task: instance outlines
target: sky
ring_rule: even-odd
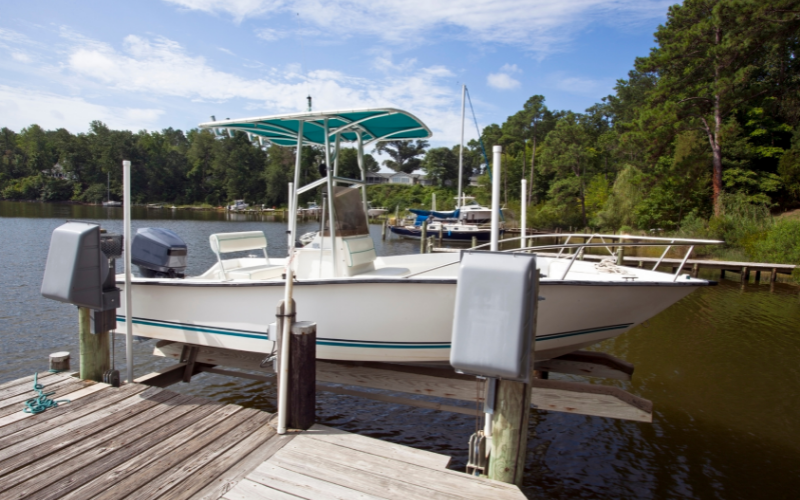
[[[479,127],[501,122],[519,110],[531,95],[543,95],[549,108],[581,112],[612,92],[617,79],[625,78],[636,57],[648,55],[657,26],[665,22],[668,0],[295,0],[140,0],[123,2],[43,0],[4,2],[0,19],[0,126],[18,131],[34,122],[47,129],[65,128],[75,133],[88,131],[91,120],[100,120],[115,129],[158,130],[169,127],[187,130],[211,119],[240,118],[306,111],[306,95],[312,95],[314,111],[394,106],[416,115],[432,129],[432,146],[452,146],[460,141],[461,85],[467,85]],[[477,136],[474,122],[467,106],[466,139]]]

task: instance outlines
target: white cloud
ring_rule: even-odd
[[[276,41],[287,36],[287,33],[284,31],[267,28],[262,28],[255,31],[257,37],[267,41]]]
[[[115,107],[92,104],[80,98],[63,96],[51,93],[0,85],[0,117],[2,117],[2,125],[18,131],[34,123],[48,129],[65,128],[74,133],[87,131],[91,120],[101,120],[113,128],[135,130],[152,129],[164,111],[157,109],[150,109]]]
[[[604,92],[609,93],[613,92],[614,80],[610,79],[606,80],[586,78],[577,76],[569,76],[565,73],[561,72],[557,72],[547,76],[544,83],[547,87],[574,94],[594,96]]]
[[[472,41],[490,42],[520,46],[542,53],[551,52],[570,40],[573,34],[591,22],[598,21],[615,24],[640,22],[645,19],[661,18],[666,9],[675,0],[569,0],[557,2],[550,0],[456,0],[433,2],[428,0],[299,0],[292,2],[281,0],[164,0],[184,8],[208,12],[229,14],[239,23],[243,18],[287,14],[299,14],[300,21],[322,27],[326,33],[349,37],[354,33],[377,36],[388,41],[417,44],[441,32],[443,28],[455,28],[462,38]]]
[[[445,66],[418,67],[412,72],[387,75],[384,79],[373,80],[351,76],[331,69],[318,69],[302,75],[300,66],[295,64],[271,71],[267,77],[249,78],[215,69],[204,58],[190,54],[178,43],[165,38],[147,38],[131,35],[125,38],[121,52],[108,45],[89,40],[82,41],[71,48],[65,66],[67,75],[102,84],[107,91],[122,91],[130,97],[133,92],[151,100],[161,97],[176,97],[199,102],[226,102],[243,99],[244,107],[256,114],[299,112],[306,108],[306,96],[310,94],[314,100],[314,109],[323,110],[369,107],[393,107],[407,109],[410,102],[414,103],[413,109],[408,109],[433,129],[436,140],[452,143],[458,140],[460,91],[450,84],[455,75]]]
[[[502,66],[500,70],[502,72],[511,74],[516,73],[522,73],[522,69],[521,71],[516,64],[509,64],[507,63]]]
[[[11,56],[15,61],[26,63],[31,62],[31,57],[28,55],[24,53],[20,52],[13,52],[12,51]]]
[[[512,77],[506,73],[492,73],[487,76],[487,84],[491,87],[501,90],[509,90],[517,88],[520,86],[520,82]]]

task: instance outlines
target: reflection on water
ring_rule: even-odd
[[[653,425],[555,413],[532,412],[524,490],[532,498],[797,498],[800,487],[800,371],[800,300],[797,287],[778,283],[773,294],[767,285],[747,285],[743,291],[738,282],[723,280],[719,286],[700,289],[644,325],[595,347],[636,364],[633,382],[607,381],[653,401],[656,409]],[[121,210],[79,206],[0,202],[0,383],[46,368],[48,353],[65,349],[78,354],[75,307],[41,298],[39,290],[51,232],[66,219],[96,219],[113,231],[121,231]],[[316,407],[321,423],[453,456],[453,468],[464,470],[467,439],[477,422],[471,417],[385,404],[352,397],[320,393]],[[246,215],[242,221],[226,222],[224,212],[134,211],[133,228],[149,226],[170,228],[189,244],[189,274],[199,274],[216,261],[208,246],[209,233],[264,229],[272,256],[282,256],[287,250],[284,224]],[[273,411],[276,403],[274,385],[205,374],[170,389]],[[369,226],[380,255],[418,252],[419,242],[388,238],[382,243],[379,225]],[[143,374],[173,362],[151,356],[153,342],[135,343],[136,374]],[[116,344],[117,367],[125,363],[122,342]],[[316,221],[300,223],[300,232],[316,229]]]

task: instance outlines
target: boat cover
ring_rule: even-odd
[[[417,209],[407,209],[411,212],[419,216],[427,217],[432,214],[436,218],[441,219],[458,218],[460,211],[458,210],[444,212],[427,210]]]
[[[299,123],[304,122],[303,139],[304,145],[325,145],[324,126],[327,119],[330,143],[334,144],[336,133],[340,133],[340,141],[349,142],[358,141],[357,133],[361,133],[363,144],[381,141],[416,139],[429,139],[432,134],[429,128],[416,117],[404,111],[392,108],[349,110],[317,112],[218,121],[203,123],[198,126],[203,129],[212,129],[219,132],[223,129],[244,132],[282,146],[297,146]]]

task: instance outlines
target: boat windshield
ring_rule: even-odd
[[[333,186],[334,195],[333,200],[336,228],[335,235],[344,237],[348,236],[365,235],[369,235],[369,231],[367,219],[362,200],[360,188]],[[324,236],[329,236],[328,220],[326,220]]]

